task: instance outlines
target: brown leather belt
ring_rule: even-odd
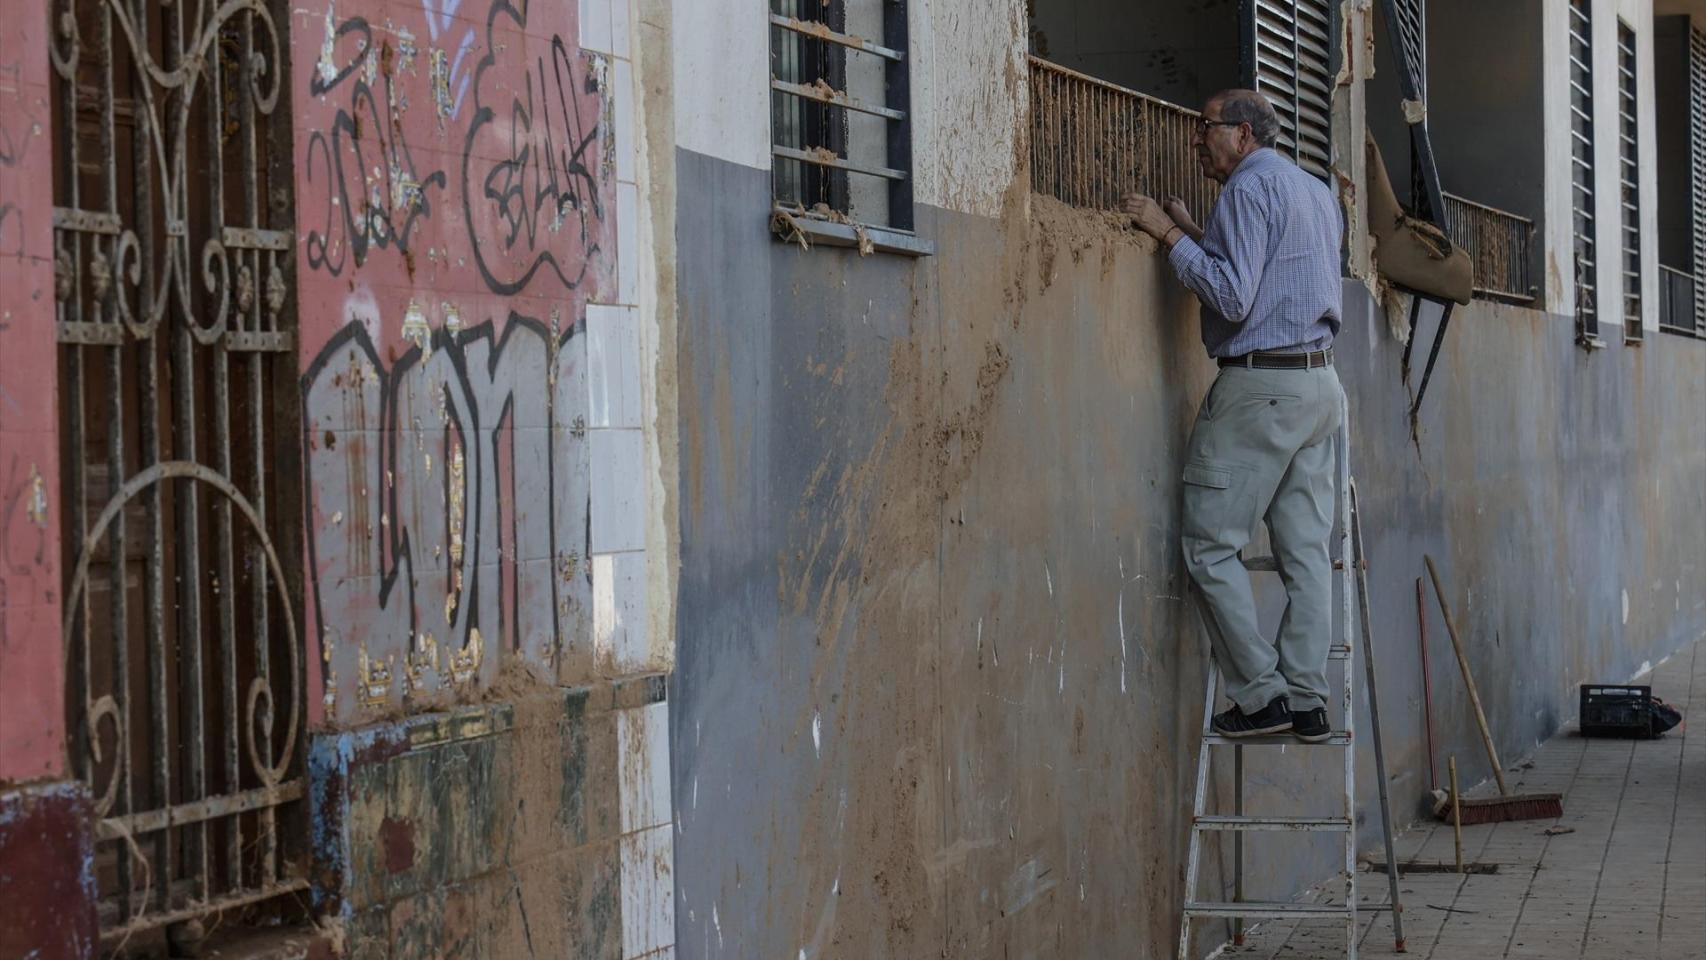
[[[1307,369],[1330,366],[1333,361],[1333,352],[1331,347],[1324,350],[1301,353],[1253,352],[1242,356],[1217,358],[1218,366],[1222,368],[1233,367],[1243,367],[1253,369]]]

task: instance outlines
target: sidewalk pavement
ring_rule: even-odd
[[[1459,960],[1706,960],[1706,639],[1666,660],[1641,682],[1684,712],[1684,724],[1655,741],[1584,739],[1567,727],[1512,773],[1514,793],[1562,792],[1565,815],[1557,821],[1518,821],[1463,828],[1464,860],[1498,864],[1497,873],[1465,876],[1449,873],[1404,875],[1400,886],[1408,952],[1395,954],[1389,913],[1371,908],[1389,901],[1385,874],[1359,872],[1359,956]],[[1251,930],[1243,947],[1226,946],[1218,956],[1239,960],[1328,960],[1345,957],[1344,924],[1330,921],[1271,921]],[[1455,855],[1451,824],[1428,824],[1401,835],[1396,842],[1400,861],[1452,862]],[[1318,886],[1307,899],[1330,903],[1344,896],[1341,881]],[[1690,719],[1695,720],[1695,736],[1686,735]]]

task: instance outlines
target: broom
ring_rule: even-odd
[[[1498,786],[1499,797],[1474,799],[1456,798],[1455,811],[1466,825],[1530,819],[1555,819],[1563,816],[1562,795],[1555,793],[1514,795],[1509,792],[1465,653],[1432,558],[1423,555],[1455,654],[1473,706],[1481,737]],[[1453,810],[1452,798],[1442,791],[1434,790],[1434,811],[1436,816],[1444,816]]]

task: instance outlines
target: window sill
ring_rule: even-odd
[[[858,249],[862,254],[883,253],[912,257],[923,257],[934,255],[933,244],[910,232],[863,224],[834,222],[808,213],[777,207],[772,210],[770,225],[778,240],[799,244],[804,250],[814,245]]]

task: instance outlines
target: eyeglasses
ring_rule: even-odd
[[[1237,121],[1214,120],[1204,117],[1198,119],[1196,126],[1199,132],[1205,135],[1210,127],[1218,126],[1233,127],[1241,126],[1244,122]]]

